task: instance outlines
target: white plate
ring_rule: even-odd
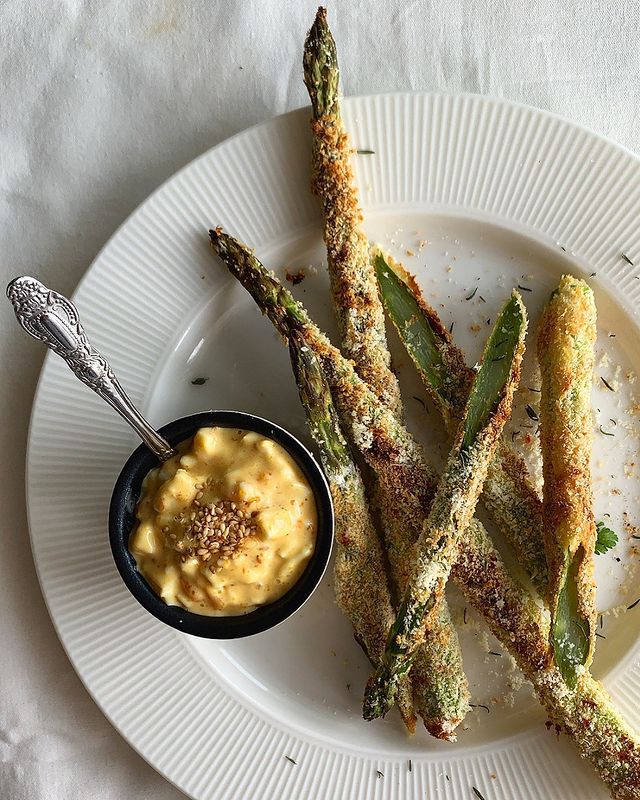
[[[606,797],[596,777],[576,756],[571,745],[549,733],[529,689],[506,686],[516,678],[500,648],[468,613],[460,628],[475,703],[487,705],[472,712],[457,745],[441,744],[421,733],[409,740],[395,716],[369,725],[360,719],[359,701],[368,666],[333,601],[329,578],[293,621],[252,639],[222,644],[182,636],[153,619],[129,595],[112,564],[105,521],[112,484],[135,441],[119,418],[71,376],[60,359],[47,358],[34,405],[28,460],[28,499],[33,550],[42,586],[56,629],[80,677],[123,736],[166,777],[198,800],[260,798],[470,798],[473,785],[489,800]],[[601,383],[593,388],[599,426],[616,437],[597,433],[595,460],[598,517],[607,512],[622,539],[614,552],[598,558],[599,604],[602,611],[634,601],[634,559],[621,514],[637,522],[639,507],[631,463],[638,451],[627,409],[634,389],[623,376],[639,364],[635,311],[640,301],[640,273],[621,256],[640,261],[640,165],[635,156],[589,132],[537,110],[475,96],[399,94],[345,100],[343,112],[355,146],[376,151],[356,158],[368,234],[401,255],[419,279],[474,362],[493,316],[514,283],[532,289],[524,295],[534,323],[542,302],[563,271],[591,275],[599,306],[601,341],[612,361],[599,364],[599,374],[620,387],[614,394]],[[209,252],[206,228],[220,223],[250,243],[272,268],[316,265],[296,291],[320,323],[332,331],[317,203],[309,194],[308,111],[302,110],[251,129],[203,155],[160,188],[115,234],[89,270],[74,296],[93,342],[108,355],[132,397],[156,424],[209,407],[244,409],[269,417],[307,438],[285,349],[247,296]],[[595,667],[631,722],[640,727],[640,675],[637,643],[640,607],[605,619]],[[437,456],[444,445],[438,419],[412,398],[424,395],[394,341],[412,424]],[[512,426],[531,424],[523,409],[538,396],[524,389]],[[195,377],[210,378],[203,386],[190,385]]]

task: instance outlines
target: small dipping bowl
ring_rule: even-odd
[[[159,432],[173,447],[190,438],[202,427],[220,427],[251,431],[273,440],[285,449],[297,464],[312,489],[317,511],[317,528],[315,548],[300,578],[282,597],[243,615],[229,616],[211,616],[197,614],[175,605],[167,605],[152,588],[139,571],[134,557],[129,550],[129,539],[137,523],[136,508],[141,493],[143,480],[152,468],[159,467],[159,461],[145,445],[140,445],[127,460],[115,484],[109,508],[109,533],[111,549],[118,570],[125,584],[141,605],[158,619],[176,629],[189,634],[210,639],[236,639],[264,632],[286,620],[302,607],[316,589],[326,569],[332,549],[334,522],[333,506],[330,491],[322,470],[309,450],[292,434],[270,421],[248,413],[218,409],[178,419],[160,428]]]

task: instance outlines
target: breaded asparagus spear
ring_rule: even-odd
[[[322,202],[325,241],[327,250],[329,273],[343,350],[346,356],[354,360],[358,374],[365,380],[384,403],[401,417],[402,411],[401,398],[398,383],[391,369],[391,362],[386,340],[384,312],[379,299],[376,278],[369,261],[369,243],[362,229],[362,217],[351,162],[352,148],[340,116],[339,93],[339,72],[335,42],[328,27],[326,9],[320,7],[306,39],[303,59],[304,79],[312,104],[312,191]]]
[[[368,510],[362,480],[342,433],[328,386],[315,353],[306,346],[300,333],[293,330],[289,337],[289,348],[292,366],[311,433],[319,449],[322,465],[330,487],[334,505],[336,552],[334,568],[335,593],[338,605],[352,623],[356,638],[373,665],[379,664],[384,650],[387,632],[395,616],[387,584],[382,548]],[[410,683],[406,679],[399,691],[397,701],[402,718],[410,732],[414,732],[416,719],[414,715]]]
[[[372,248],[372,257],[385,309],[419,373],[426,389],[442,415],[449,432],[454,431],[463,412],[473,377],[473,371],[466,366],[463,353],[456,347],[449,332],[442,324],[435,310],[426,302],[414,277],[400,264],[376,248]],[[545,599],[547,594],[547,569],[545,556],[541,499],[530,481],[525,463],[505,442],[501,442],[487,474],[481,499],[498,526],[509,540],[536,588]]]
[[[551,662],[548,621],[542,610],[524,588],[511,577],[480,524],[474,519],[462,539],[459,558],[452,570],[452,576],[460,586],[469,604],[482,614],[493,634],[512,655],[527,679],[531,681],[538,697],[558,731],[563,730],[575,743],[582,757],[589,760],[616,800],[638,800],[640,796],[640,743],[637,736],[621,717],[602,685],[587,673],[580,676],[574,689],[568,688],[558,668]]]
[[[392,706],[401,680],[409,671],[415,650],[424,637],[424,626],[429,628],[434,609],[443,593],[452,563],[456,560],[458,540],[473,516],[490,461],[495,451],[504,426],[510,415],[514,391],[519,381],[526,326],[526,313],[519,294],[514,293],[499,315],[486,346],[481,365],[472,385],[464,416],[460,424],[430,511],[417,546],[417,556],[413,572],[395,621],[390,629],[384,656],[367,685],[363,714],[366,720],[385,715]]]
[[[584,281],[565,274],[549,300],[542,316],[538,339],[538,358],[543,378],[540,409],[541,443],[543,459],[545,542],[549,572],[549,604],[552,619],[551,638],[556,662],[569,687],[575,687],[578,675],[592,661],[596,626],[595,587],[593,557],[596,537],[590,469],[593,421],[590,403],[596,334],[596,310],[593,292]]]
[[[356,370],[385,405],[402,419],[402,403],[398,382],[392,370],[386,338],[384,312],[379,296],[376,276],[370,261],[368,240],[362,229],[362,217],[351,159],[353,150],[341,119],[339,93],[339,70],[335,43],[328,25],[326,9],[320,8],[305,42],[303,63],[305,81],[312,104],[312,191],[321,200],[330,280],[344,354],[354,360]],[[429,635],[416,656],[411,674],[416,708],[430,733],[439,738],[454,739],[454,730],[467,714],[470,697],[457,634],[444,598],[440,604]],[[381,519],[385,540],[390,545],[389,562],[394,598],[399,602],[406,586],[409,564],[398,560],[395,555],[409,551],[409,546],[398,547],[398,542],[412,545],[421,533],[422,517],[416,517],[406,509],[404,514],[389,514],[384,510],[398,498],[389,495],[387,486],[365,472],[367,488]]]
[[[493,633],[514,657],[525,674],[533,683],[539,698],[552,718],[575,742],[582,756],[590,761],[616,800],[640,800],[640,744],[634,733],[618,714],[604,689],[589,675],[582,675],[575,690],[568,689],[558,670],[552,665],[547,623],[541,610],[522,586],[511,577],[481,523],[474,518],[461,538],[458,559],[452,570],[452,575],[463,591],[467,600],[484,618]],[[419,455],[419,449],[410,435],[379,402],[347,362],[312,322],[304,309],[247,248],[218,229],[210,232],[212,246],[231,272],[249,292],[283,337],[287,338],[293,330],[299,330],[320,361],[333,394],[342,401],[336,406],[344,428],[354,419],[353,410],[361,401],[368,404],[367,416],[375,422],[375,446],[369,448],[370,456],[378,456],[380,466],[387,462],[390,474],[397,482],[398,492],[415,492],[417,507],[430,506],[437,486],[437,475]]]

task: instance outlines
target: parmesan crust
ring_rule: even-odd
[[[402,404],[398,382],[391,368],[391,360],[386,341],[384,313],[379,297],[375,275],[370,267],[368,241],[362,229],[362,214],[359,204],[351,162],[352,148],[339,116],[333,113],[311,121],[313,144],[311,191],[322,201],[325,240],[333,299],[338,321],[343,349],[346,356],[354,361],[358,373],[373,390],[381,401],[398,415],[402,415]]]
[[[379,296],[377,281],[369,259],[369,243],[362,229],[362,217],[351,161],[353,151],[340,117],[336,99],[333,112],[316,116],[311,123],[313,138],[311,190],[322,202],[325,241],[334,307],[336,311],[343,352],[353,361],[356,371],[380,400],[399,420],[404,415],[398,381],[392,369],[386,337],[384,312]],[[430,733],[438,738],[455,739],[454,730],[466,715],[469,698],[468,684],[464,673],[458,637],[444,599],[433,620],[433,625],[411,672],[416,707]],[[397,603],[406,587],[406,575],[410,568],[405,559],[410,548],[401,543],[408,541],[412,546],[420,533],[422,518],[412,523],[408,507],[400,517],[392,517],[384,512],[390,501],[389,487],[374,474],[365,475],[372,503],[379,510]],[[363,419],[352,423],[351,430],[362,444],[372,445],[372,432]]]
[[[334,568],[334,582],[337,603],[353,625],[356,639],[362,647],[373,665],[379,664],[385,647],[387,633],[395,615],[387,585],[382,548],[368,510],[362,481],[356,467],[352,464],[352,468],[342,482],[335,481],[328,475],[334,505],[336,540],[336,556]],[[404,680],[399,689],[397,703],[404,722],[411,733],[415,730],[415,718],[409,680]]]
[[[565,275],[548,303],[541,320],[538,338],[538,358],[541,370],[542,386],[540,409],[540,438],[543,457],[545,544],[549,569],[549,605],[554,618],[561,589],[565,581],[573,579],[566,574],[570,563],[577,557],[576,583],[579,615],[588,627],[589,648],[584,665],[588,667],[592,660],[597,619],[593,557],[596,535],[590,467],[593,432],[592,408],[590,403],[596,334],[596,308],[592,291],[584,281]]]

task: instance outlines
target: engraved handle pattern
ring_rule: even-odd
[[[77,309],[66,297],[49,289],[36,279],[28,276],[15,278],[8,286],[6,294],[13,306],[18,322],[29,335],[42,342],[66,362],[76,377],[112,406],[131,426],[155,455],[162,461],[174,455],[174,451],[166,440],[158,434],[135,407],[120,384],[106,358],[92,346],[80,321]]]

